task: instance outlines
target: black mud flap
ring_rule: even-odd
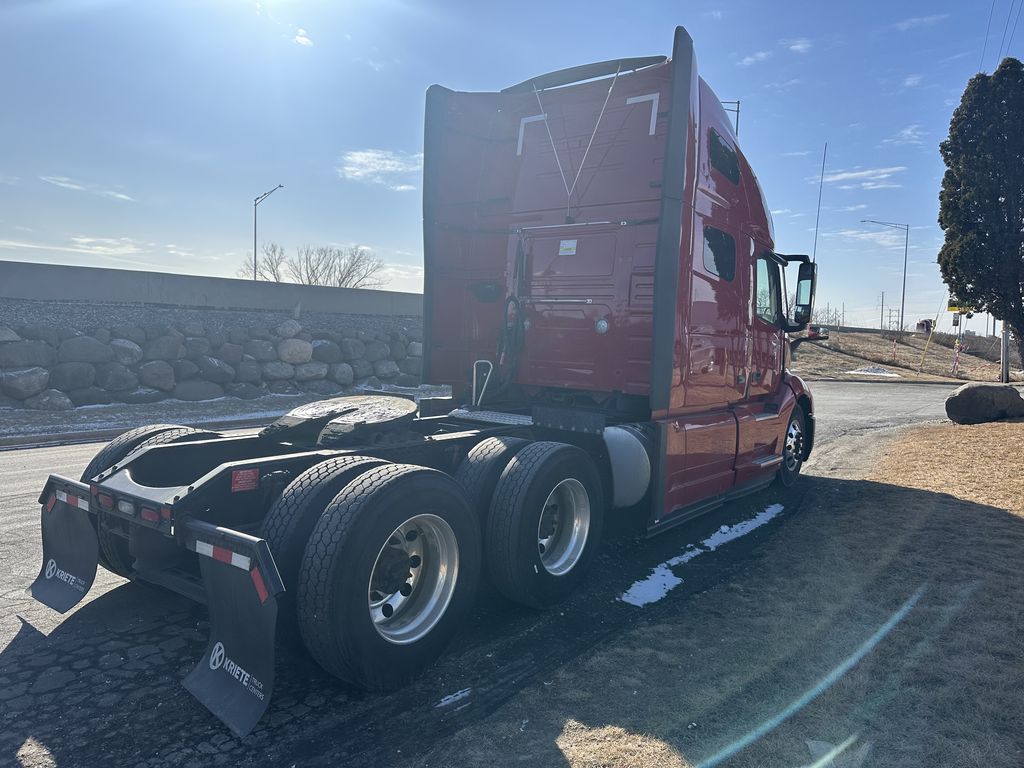
[[[90,516],[90,492],[89,485],[57,475],[50,475],[39,500],[42,505],[41,522],[43,561],[39,574],[27,591],[31,597],[64,614],[84,598],[94,582],[98,560],[98,544],[96,532]]]
[[[207,598],[211,629],[209,641],[202,659],[183,681],[184,686],[237,736],[242,737],[251,732],[268,707],[274,684],[274,655],[277,608],[276,596],[285,590],[266,541],[246,534],[197,521],[188,521],[184,523],[186,546],[198,554]]]

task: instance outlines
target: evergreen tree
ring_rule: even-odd
[[[955,300],[978,311],[987,311],[1008,324],[1024,360],[1024,65],[1017,59],[1006,57],[992,75],[978,74],[969,81],[958,107],[952,115],[949,136],[939,147],[947,169],[941,182],[939,223],[946,235],[938,259],[942,276]]]

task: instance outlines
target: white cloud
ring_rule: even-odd
[[[848,170],[835,171],[824,175],[825,183],[849,182],[838,186],[842,189],[871,189],[892,188],[901,186],[890,181],[891,177],[906,170],[906,165],[880,168],[864,169],[858,167]],[[818,183],[819,177],[808,177],[807,182],[812,183]]]
[[[716,21],[722,20],[723,16],[723,12],[720,10],[713,10],[704,13],[704,16],[712,19]]]
[[[800,78],[793,78],[785,81],[779,81],[767,83],[765,86],[766,89],[782,91],[787,90],[801,83]]]
[[[292,39],[296,44],[308,47],[313,46],[313,42],[306,31],[305,29],[299,28],[296,34]]]
[[[833,232],[823,232],[822,237],[840,237],[845,239],[868,243],[877,247],[903,249],[905,241],[905,234],[900,230],[889,228],[882,229],[846,229]],[[875,225],[863,224],[867,227],[877,226]]]
[[[790,51],[802,54],[808,52],[812,47],[812,41],[807,38],[798,38],[794,39],[781,40],[780,44],[788,48]]]
[[[78,235],[70,237],[68,241],[58,244],[11,240],[0,240],[0,250],[22,250],[80,254],[104,260],[149,267],[158,266],[150,262],[142,261],[130,257],[149,253],[149,245],[126,237],[112,238],[99,238]]]
[[[0,174],[0,184],[12,186],[16,185],[21,181],[18,177]]]
[[[782,215],[790,213],[790,209],[778,209],[774,210],[769,211],[773,216],[778,215]]]
[[[922,144],[926,134],[920,124],[911,124],[901,130],[893,136],[883,140],[883,145],[918,145]]]
[[[745,57],[737,62],[737,66],[746,67],[758,62],[762,62],[772,57],[772,53],[769,51],[758,51]]]
[[[903,86],[909,88],[918,86],[922,81],[923,77],[919,74],[912,74],[905,77],[903,82]]]
[[[904,31],[925,26],[930,26],[949,18],[949,14],[937,14],[933,15],[907,18],[893,24],[892,27],[900,31]]]
[[[857,204],[855,205],[846,206],[836,209],[843,212],[850,212],[867,209],[868,206],[865,204]]]
[[[782,156],[794,157],[798,157],[807,156],[813,153],[811,150],[802,150],[800,151],[792,151],[784,152]]]
[[[377,149],[367,149],[346,152],[342,156],[336,171],[343,179],[384,186],[393,191],[411,191],[417,189],[412,182],[422,169],[423,154]]]
[[[44,182],[61,188],[83,192],[103,197],[124,201],[134,201],[134,199],[126,194],[114,190],[104,189],[88,183],[76,181],[67,177],[59,176],[40,176],[39,179]]]

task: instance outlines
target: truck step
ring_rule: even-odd
[[[492,424],[496,424],[512,426],[533,426],[533,418],[529,415],[508,413],[504,412],[458,408],[449,413],[449,417],[470,421]]]

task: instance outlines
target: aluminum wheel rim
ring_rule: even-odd
[[[803,451],[803,436],[801,428],[798,422],[794,420],[790,422],[786,435],[784,448],[785,462],[786,468],[791,471],[795,471],[800,464]]]
[[[368,583],[368,609],[373,626],[381,637],[390,642],[401,645],[413,643],[427,635],[443,617],[453,596],[458,576],[459,558],[458,542],[451,526],[442,518],[432,514],[421,514],[406,520],[389,535],[377,555]]]
[[[579,561],[585,548],[591,520],[589,496],[581,482],[573,478],[567,478],[556,485],[547,498],[542,509],[537,531],[538,551],[541,563],[547,572],[555,576],[561,576],[572,570]]]

